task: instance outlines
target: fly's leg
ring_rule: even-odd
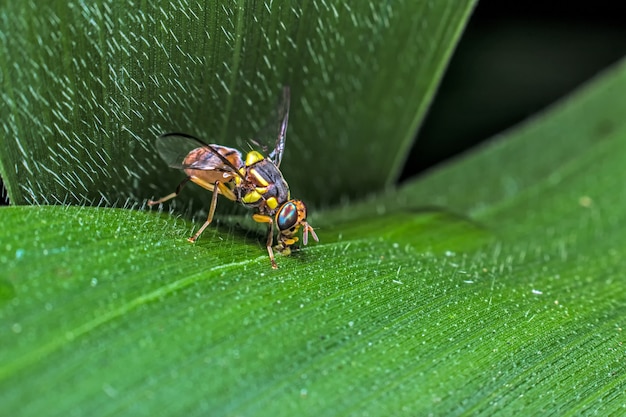
[[[263,223],[268,223],[268,233],[267,237],[266,246],[271,263],[273,269],[277,269],[278,267],[276,263],[272,247],[273,243],[273,236],[274,230],[273,232],[274,223],[273,218],[269,216],[258,214],[253,214],[253,218],[256,222]]]
[[[234,195],[232,191],[226,186],[222,182],[216,181],[213,187],[213,193],[210,207],[209,212],[207,219],[200,229],[190,238],[187,240],[192,243],[195,243],[198,238],[203,232],[210,224],[212,222],[217,203],[217,197],[220,192],[226,196],[230,199],[233,199]]]
[[[192,177],[188,176],[177,186],[175,192],[172,193],[168,195],[157,200],[150,200],[147,202],[148,206],[151,206],[163,203],[164,202],[174,198],[178,195],[184,186],[188,181],[192,179]]]
[[[267,237],[266,246],[270,259],[272,266],[273,269],[277,269],[278,267],[275,260],[272,247],[273,241],[273,225],[275,224],[271,220],[268,224],[268,233]]]
[[[176,197],[180,192],[184,185],[190,180],[195,183],[208,190],[213,191],[212,199],[208,217],[207,219],[198,232],[188,239],[189,242],[194,243],[212,221],[216,207],[218,194],[222,194],[231,200],[236,201],[236,197],[233,191],[226,185],[218,181],[214,183],[210,183],[203,180],[202,179],[192,175],[185,178],[177,187],[174,193],[172,193],[158,200],[149,200],[147,204],[150,206],[162,203]]]

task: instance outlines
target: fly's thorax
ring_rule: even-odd
[[[261,214],[273,215],[278,208],[289,199],[289,188],[280,171],[271,160],[264,158],[258,159],[250,158],[250,154],[256,154],[255,158],[260,155],[257,151],[251,151],[246,158],[246,166],[241,169],[243,178],[238,182],[237,193],[239,199],[243,205],[258,208]],[[249,159],[255,161],[251,165],[247,165]]]

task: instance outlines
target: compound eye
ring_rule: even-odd
[[[298,213],[297,208],[295,203],[291,202],[286,202],[281,208],[278,214],[277,219],[277,225],[280,231],[286,230],[292,227],[297,223],[298,217]]]

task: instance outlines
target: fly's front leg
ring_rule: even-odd
[[[277,269],[278,267],[276,263],[272,247],[273,243],[273,237],[274,231],[273,233],[274,222],[272,217],[264,215],[258,214],[253,214],[253,218],[256,222],[263,223],[268,223],[268,233],[267,237],[266,246],[271,263],[273,269]]]
[[[188,176],[178,185],[174,193],[172,193],[168,195],[157,200],[150,200],[147,202],[148,206],[151,206],[163,203],[164,202],[174,198],[178,195],[184,186],[188,181],[192,179],[192,177]]]

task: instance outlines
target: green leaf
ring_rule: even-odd
[[[288,4],[281,2],[114,2],[101,0],[89,2],[6,2],[0,8],[0,97],[0,170],[13,203],[93,203],[121,206],[128,199],[136,201],[169,193],[182,176],[160,162],[153,146],[154,137],[168,131],[183,131],[212,142],[247,149],[246,142],[266,121],[284,83],[292,87],[292,105],[284,172],[298,197],[319,205],[337,201],[340,196],[361,196],[364,182],[369,193],[393,183],[402,167],[403,160],[475,1],[408,0],[388,3],[307,2]],[[358,169],[362,183],[347,181]]]
[[[195,246],[185,242],[192,225],[171,216],[123,209],[60,207],[11,207],[0,210],[5,223],[0,250],[2,266],[0,324],[0,402],[10,415],[370,415],[619,414],[623,408],[625,391],[623,319],[626,315],[625,196],[623,176],[626,151],[626,124],[619,110],[626,107],[626,61],[605,76],[545,114],[402,189],[343,211],[318,212],[310,219],[322,241],[278,261],[281,269],[271,270],[263,245],[263,235],[235,225],[208,229]],[[452,213],[471,213],[469,219]]]

